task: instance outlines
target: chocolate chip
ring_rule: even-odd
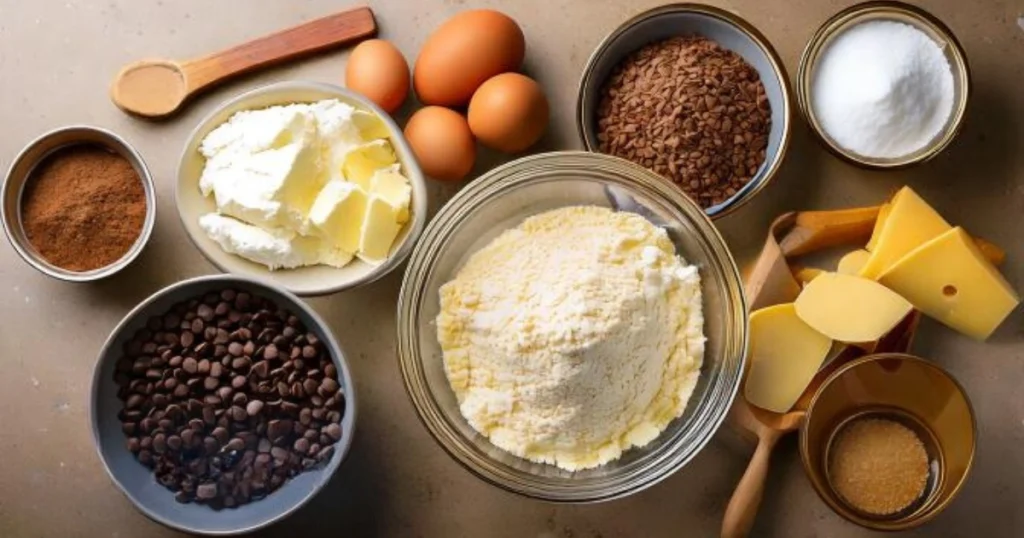
[[[246,407],[246,413],[250,416],[258,416],[263,409],[264,405],[263,401],[259,400],[251,400]]]

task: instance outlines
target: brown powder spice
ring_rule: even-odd
[[[37,166],[27,183],[21,202],[22,223],[28,240],[40,255],[51,264],[68,270],[80,272],[101,268],[114,263],[128,252],[140,234],[147,214],[147,206],[144,188],[138,173],[127,159],[103,147],[92,145],[77,145],[57,150]]]
[[[929,473],[928,457],[922,442],[916,433],[900,423],[888,419],[865,418],[856,420],[844,426],[837,436],[830,451],[829,480],[836,492],[851,505],[867,513],[878,515],[891,515],[906,509],[924,493]]]
[[[705,208],[724,202],[751,180],[765,159],[770,123],[770,106],[757,71],[737,54],[704,37],[673,37],[647,45],[628,57],[615,69],[603,88],[597,111],[599,151],[630,160],[674,181],[688,195]]]

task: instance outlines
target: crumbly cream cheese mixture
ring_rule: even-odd
[[[508,230],[472,256],[454,279],[441,287],[437,326],[447,376],[466,420],[495,445],[519,457],[572,471],[599,466],[620,457],[625,450],[651,443],[685,408],[698,377],[704,353],[703,314],[698,270],[678,256],[665,231],[638,215],[581,205],[539,214]]]

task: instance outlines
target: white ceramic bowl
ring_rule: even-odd
[[[323,83],[295,81],[272,84],[248,92],[226,101],[200,122],[190,135],[183,151],[178,169],[175,198],[180,219],[190,239],[209,261],[223,271],[272,281],[292,292],[302,296],[324,295],[352,288],[372,282],[382,277],[398,266],[407,258],[427,221],[427,191],[424,177],[399,127],[388,114],[364,97],[339,86]],[[224,251],[202,231],[198,223],[199,216],[215,211],[213,197],[203,197],[197,185],[206,161],[197,149],[204,137],[236,112],[280,105],[318,101],[325,99],[337,99],[360,109],[372,112],[380,117],[390,132],[390,140],[402,169],[412,186],[411,217],[399,234],[386,261],[379,265],[372,265],[357,259],[344,268],[317,266],[271,271],[265,267]]]

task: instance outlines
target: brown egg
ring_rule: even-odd
[[[373,39],[362,42],[352,51],[346,67],[345,80],[347,87],[365,96],[389,113],[393,112],[400,107],[408,95],[410,84],[409,66],[399,50],[387,40]]]
[[[487,80],[473,95],[468,110],[468,123],[473,134],[486,146],[507,153],[516,153],[524,150],[538,141],[546,129],[549,118],[549,107],[548,102],[539,85],[529,77],[516,73],[504,73]]]
[[[458,113],[447,108],[435,106],[427,106],[414,113],[409,119],[404,130],[404,134],[412,149],[422,170],[426,175],[442,181],[457,181],[462,179],[473,169],[476,153],[475,141],[464,117]]]
[[[525,39],[522,31],[515,21],[506,15],[497,11],[482,9],[462,12],[447,20],[427,39],[415,63],[413,79],[416,92],[420,101],[426,104],[456,107],[466,105],[473,94],[484,81],[500,73],[517,70],[522,64],[525,52]]]

